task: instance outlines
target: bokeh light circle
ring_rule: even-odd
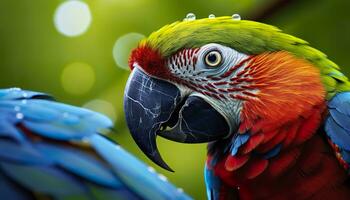
[[[77,95],[81,95],[86,93],[91,89],[95,82],[95,73],[93,68],[89,65],[85,63],[77,62],[69,64],[65,67],[61,75],[61,82],[62,86],[66,92],[72,94]]]
[[[124,35],[117,39],[113,48],[113,57],[117,65],[123,69],[129,69],[128,65],[128,61],[130,54],[133,49],[137,47],[138,44],[145,36],[139,33],[129,33]]]
[[[110,102],[103,100],[99,99],[95,99],[93,100],[92,100],[83,105],[83,107],[100,113],[104,114],[110,118],[114,123],[116,119],[116,114],[114,106]]]
[[[91,13],[88,5],[84,2],[76,0],[70,0],[60,4],[56,11],[54,15],[54,23],[57,30],[64,35],[71,37],[78,36],[86,32],[89,27],[91,23],[92,19]]]

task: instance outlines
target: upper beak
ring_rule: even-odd
[[[164,161],[161,157],[156,144],[156,136],[160,135],[171,140],[186,143],[196,143],[213,141],[224,137],[228,135],[230,131],[229,125],[222,115],[201,97],[190,95],[186,97],[182,96],[180,91],[177,86],[165,81],[151,77],[136,67],[132,72],[126,86],[124,98],[124,107],[127,124],[134,139],[137,144],[146,155],[154,162],[160,166],[170,171],[173,171]]]

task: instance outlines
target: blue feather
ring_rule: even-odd
[[[328,107],[336,109],[345,114],[349,116],[350,116],[350,92],[342,92],[344,93],[339,93],[334,96],[328,103]]]
[[[136,195],[125,187],[117,189],[118,190],[113,189],[109,189],[104,187],[100,187],[95,185],[89,185],[89,189],[90,189],[94,199],[99,200],[115,200],[113,199],[120,200],[138,200],[143,199]]]
[[[208,200],[218,200],[220,192],[221,184],[220,178],[215,175],[213,170],[208,168],[206,164],[204,171],[205,183],[206,183],[207,197]]]
[[[0,89],[0,101],[3,100],[8,100],[25,99],[30,99],[36,97],[40,97],[45,99],[49,99],[51,98],[50,96],[43,93],[36,92],[30,91],[22,90],[19,88],[11,88],[7,89]]]
[[[0,199],[7,200],[24,200],[31,199],[31,198],[30,194],[29,194],[21,188],[19,188],[16,184],[11,181],[6,177],[4,175],[0,173]]]
[[[120,182],[108,168],[98,160],[87,154],[71,148],[62,148],[58,146],[50,145],[41,143],[36,145],[37,149],[44,155],[52,160],[56,164],[62,167],[68,171],[73,173],[92,182],[106,186],[116,188],[121,187],[122,184]]]
[[[39,193],[50,194],[54,196],[80,195],[85,193],[84,189],[75,178],[60,170],[54,169],[54,168],[35,165],[20,165],[9,163],[0,162],[1,169],[10,177],[19,184],[31,190]]]
[[[350,165],[350,153],[349,155],[350,149],[350,92],[344,92],[336,95],[328,102],[329,114],[326,120],[325,125],[325,129],[326,133],[332,142],[337,145],[340,149],[340,153],[343,159]]]
[[[97,133],[101,128],[107,128],[112,126],[112,121],[103,115],[89,111],[83,108],[79,114],[77,108],[70,106],[65,106],[59,103],[43,100],[37,100],[29,99],[24,103],[21,101],[4,101],[0,102],[0,110],[2,114],[6,114],[6,116],[13,124],[21,122],[28,128],[34,132],[42,136],[60,140],[79,139],[89,135]],[[23,116],[19,119],[16,119],[16,117],[19,113]]]
[[[337,144],[338,146],[347,150],[350,150],[350,136],[348,132],[335,122],[335,120],[331,117],[330,117],[326,120],[325,129],[325,130],[330,139],[331,139],[333,143]]]
[[[0,91],[0,199],[16,199],[31,198],[34,193],[40,195],[49,196],[55,199],[165,199],[191,199],[157,174],[149,170],[147,166],[125,151],[119,146],[98,134],[98,132],[113,125],[110,119],[103,115],[89,110],[56,102],[46,94],[16,89],[5,89]]]
[[[172,185],[167,181],[161,178],[155,173],[150,171],[146,165],[142,163],[130,154],[121,148],[117,146],[105,139],[101,136],[97,135],[92,135],[89,140],[92,145],[101,156],[111,164],[115,172],[118,176],[126,185],[134,190],[138,194],[146,199],[188,199],[189,197],[179,191]]]
[[[3,160],[8,160],[14,162],[26,164],[44,164],[46,165],[52,163],[49,158],[51,157],[46,157],[40,152],[35,149],[29,144],[18,145],[17,143],[10,141],[4,140],[0,140],[0,161]]]
[[[79,140],[92,134],[94,134],[98,131],[94,132],[88,127],[84,127],[84,125],[83,125],[79,127],[68,127],[56,122],[48,123],[37,123],[28,121],[24,121],[23,123],[25,127],[29,129],[39,135],[57,140]]]
[[[336,109],[329,109],[330,114],[335,122],[344,129],[350,134],[350,124],[349,122],[350,116],[347,115],[341,112],[340,112]]]
[[[14,124],[9,123],[6,119],[0,116],[0,137],[6,137],[11,138],[17,141],[18,142],[25,142],[25,139],[21,132],[12,125]]]
[[[233,138],[234,141],[231,147],[231,155],[236,155],[240,147],[246,143],[250,137],[250,133],[246,133],[242,134],[236,135],[238,136]]]

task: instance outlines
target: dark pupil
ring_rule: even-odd
[[[208,61],[211,63],[215,63],[217,60],[217,55],[213,53],[210,53],[208,56]]]

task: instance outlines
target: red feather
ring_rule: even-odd
[[[294,145],[297,145],[305,141],[311,137],[317,130],[320,123],[321,117],[321,113],[319,109],[312,109],[311,112],[312,112],[310,116],[306,119],[303,122],[293,142]]]
[[[240,153],[245,154],[249,153],[250,152],[258,146],[264,139],[264,134],[256,134],[252,136],[251,136],[245,145],[241,147],[240,152]]]
[[[165,60],[160,53],[156,50],[152,48],[147,45],[140,45],[140,46],[133,50],[129,59],[129,66],[131,70],[134,68],[134,64],[137,63],[144,71],[150,75],[165,79],[171,80],[173,76],[172,77],[168,69],[165,65]]]
[[[301,152],[299,148],[295,148],[291,150],[283,153],[279,155],[279,156],[271,160],[269,167],[267,171],[268,176],[272,178],[275,177],[279,176],[294,166]]]
[[[295,122],[289,125],[289,130],[287,135],[284,141],[283,142],[283,147],[286,148],[293,142],[296,136],[298,131],[299,131],[300,125],[302,123],[300,119],[297,119]]]
[[[274,137],[279,133],[279,130],[277,129],[273,129],[275,130],[272,130],[268,132],[264,132],[263,135],[264,133],[264,138],[263,143],[265,143],[270,140]]]
[[[251,134],[247,143],[240,147],[238,156],[233,156],[228,153],[213,167],[215,174],[226,184],[235,190],[239,187],[239,197],[243,199],[304,199],[312,197],[322,199],[322,197],[334,195],[334,200],[338,197],[350,197],[350,190],[344,186],[347,177],[346,173],[338,163],[329,146],[319,135],[324,133],[315,134],[319,128],[325,109],[325,92],[318,69],[308,62],[285,52],[276,52],[254,56],[249,63],[250,71],[249,78],[254,80],[254,85],[248,85],[259,91],[253,96],[243,100],[243,107],[241,113],[241,123],[238,132],[244,132],[248,130]],[[252,152],[267,152],[282,142],[282,149],[277,156],[268,160],[263,159]]]
[[[226,170],[223,166],[223,162],[219,162],[214,168],[216,176],[219,176],[224,183],[231,187],[231,190],[238,191],[240,199],[271,199],[269,200],[281,199],[349,199],[350,195],[350,191],[346,183],[347,175],[344,169],[340,166],[327,143],[322,139],[320,135],[316,135],[304,143],[279,155],[279,156],[268,161],[263,159],[251,158],[245,165],[233,172]]]
[[[226,157],[225,167],[227,171],[233,171],[239,168],[245,164],[248,160],[249,159],[249,155],[240,155],[234,156],[230,155]]]
[[[267,167],[269,162],[267,161],[269,160],[259,159],[255,159],[250,162],[249,162],[242,173],[244,177],[248,178],[246,179],[251,179],[255,178],[260,175],[260,174],[264,172],[264,171]]]
[[[288,132],[288,130],[284,129],[280,129],[279,133],[269,141],[264,144],[262,144],[256,148],[257,151],[261,153],[264,153],[272,149],[277,145],[281,143],[285,138]]]

